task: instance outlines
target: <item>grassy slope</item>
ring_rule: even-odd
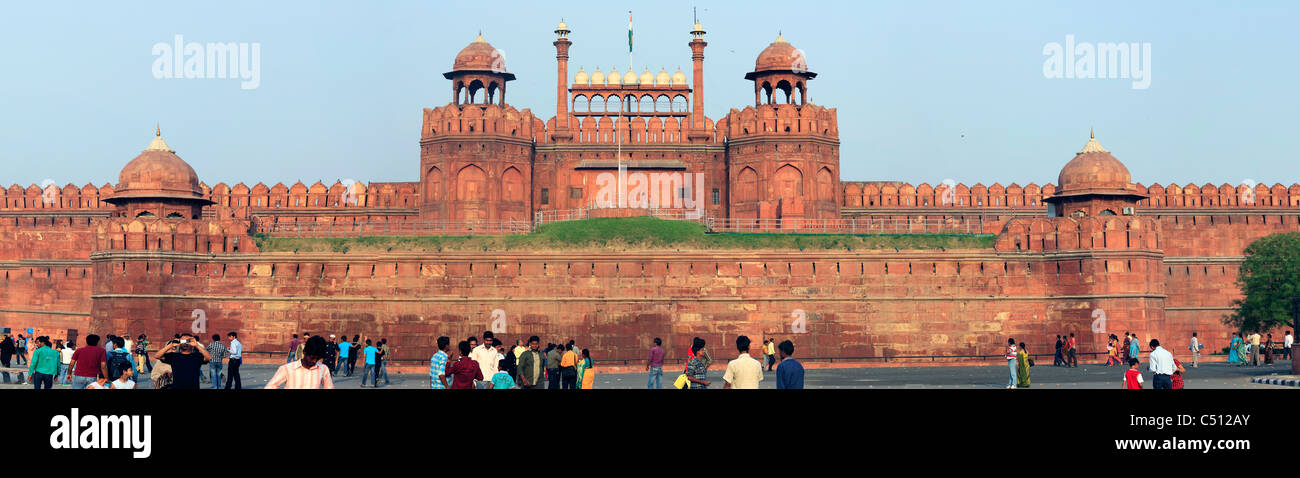
[[[673,249],[696,250],[730,249],[839,250],[904,249],[914,250],[953,249],[987,249],[993,246],[995,236],[960,234],[892,234],[870,235],[813,234],[706,234],[702,223],[638,217],[634,218],[601,218],[545,224],[532,234],[500,236],[377,236],[350,238],[274,238],[258,236],[258,246],[263,251],[340,252],[345,250],[359,252],[402,251],[432,252],[443,251],[473,251],[604,250],[642,250]]]

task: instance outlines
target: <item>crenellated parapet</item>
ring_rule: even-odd
[[[932,185],[927,182],[918,184],[890,181],[845,181],[840,183],[845,208],[971,208],[975,209],[1034,208],[1046,208],[1041,199],[1055,194],[1056,186],[1050,183],[1040,186],[1032,182],[1022,187],[1015,183],[1005,186],[995,182],[991,185],[957,183],[950,185],[942,182]],[[1198,185],[1191,183],[1181,186],[1175,183],[1144,185],[1138,182],[1135,189],[1149,196],[1136,202],[1140,209],[1225,208],[1300,208],[1300,184],[1284,185],[1280,183],[1250,185],[1244,184]]]
[[[218,254],[227,253],[249,253],[258,251],[255,241],[249,236],[249,222],[233,220],[144,219],[115,217],[92,220],[91,228],[96,238],[95,251],[152,251],[206,253]]]
[[[549,142],[546,125],[539,119],[534,116],[530,109],[517,110],[512,105],[458,105],[451,103],[445,106],[424,109],[421,135],[422,141],[456,135],[495,135],[518,138],[524,141]]]
[[[1160,243],[1161,222],[1156,218],[1108,216],[1104,217],[1087,217],[1023,218],[1012,219],[1005,224],[995,244],[995,249],[999,251],[1018,251],[1039,252],[1093,250],[1132,250],[1136,249],[1159,250]]]

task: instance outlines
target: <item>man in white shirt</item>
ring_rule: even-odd
[[[1171,377],[1175,370],[1173,355],[1162,347],[1157,339],[1153,339],[1148,343],[1152,350],[1148,357],[1149,365],[1149,369],[1153,374],[1152,389],[1172,389],[1172,381]]]
[[[1285,336],[1284,341],[1283,360],[1291,359],[1292,350],[1294,343],[1294,339],[1292,333],[1288,330]]]
[[[228,362],[227,375],[225,382],[225,389],[230,389],[233,381],[234,389],[242,389],[241,379],[239,373],[239,368],[242,363],[242,344],[237,338],[237,333],[233,331],[228,333],[230,344],[228,348],[229,358]]]
[[[485,331],[480,345],[472,350],[470,354],[470,358],[478,363],[486,383],[490,388],[490,383],[491,377],[497,373],[499,361],[498,352],[494,345],[494,334],[490,331]]]
[[[1191,349],[1191,353],[1193,358],[1193,367],[1196,368],[1198,367],[1199,352],[1200,346],[1198,338],[1196,332],[1193,332],[1191,339],[1189,348]]]
[[[747,336],[742,335],[736,338],[736,345],[739,352],[737,358],[729,362],[723,377],[725,382],[724,389],[757,389],[759,382],[763,380],[763,366],[749,354],[750,340]]]

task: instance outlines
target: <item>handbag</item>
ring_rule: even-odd
[[[676,378],[674,382],[674,386],[678,389],[686,389],[689,385],[689,381],[686,374],[682,373]]]

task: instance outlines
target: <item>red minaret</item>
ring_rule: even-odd
[[[691,107],[689,141],[706,141],[710,136],[706,130],[703,112],[704,108],[703,91],[703,52],[708,43],[703,40],[704,32],[701,25],[697,20],[691,33],[693,38],[689,45],[692,51],[693,69],[693,99]]]
[[[557,97],[555,129],[550,136],[555,139],[570,139],[569,124],[567,76],[567,63],[569,56],[569,49],[571,42],[566,38],[570,31],[563,19],[554,32],[557,36],[557,40],[553,43],[557,51]]]

